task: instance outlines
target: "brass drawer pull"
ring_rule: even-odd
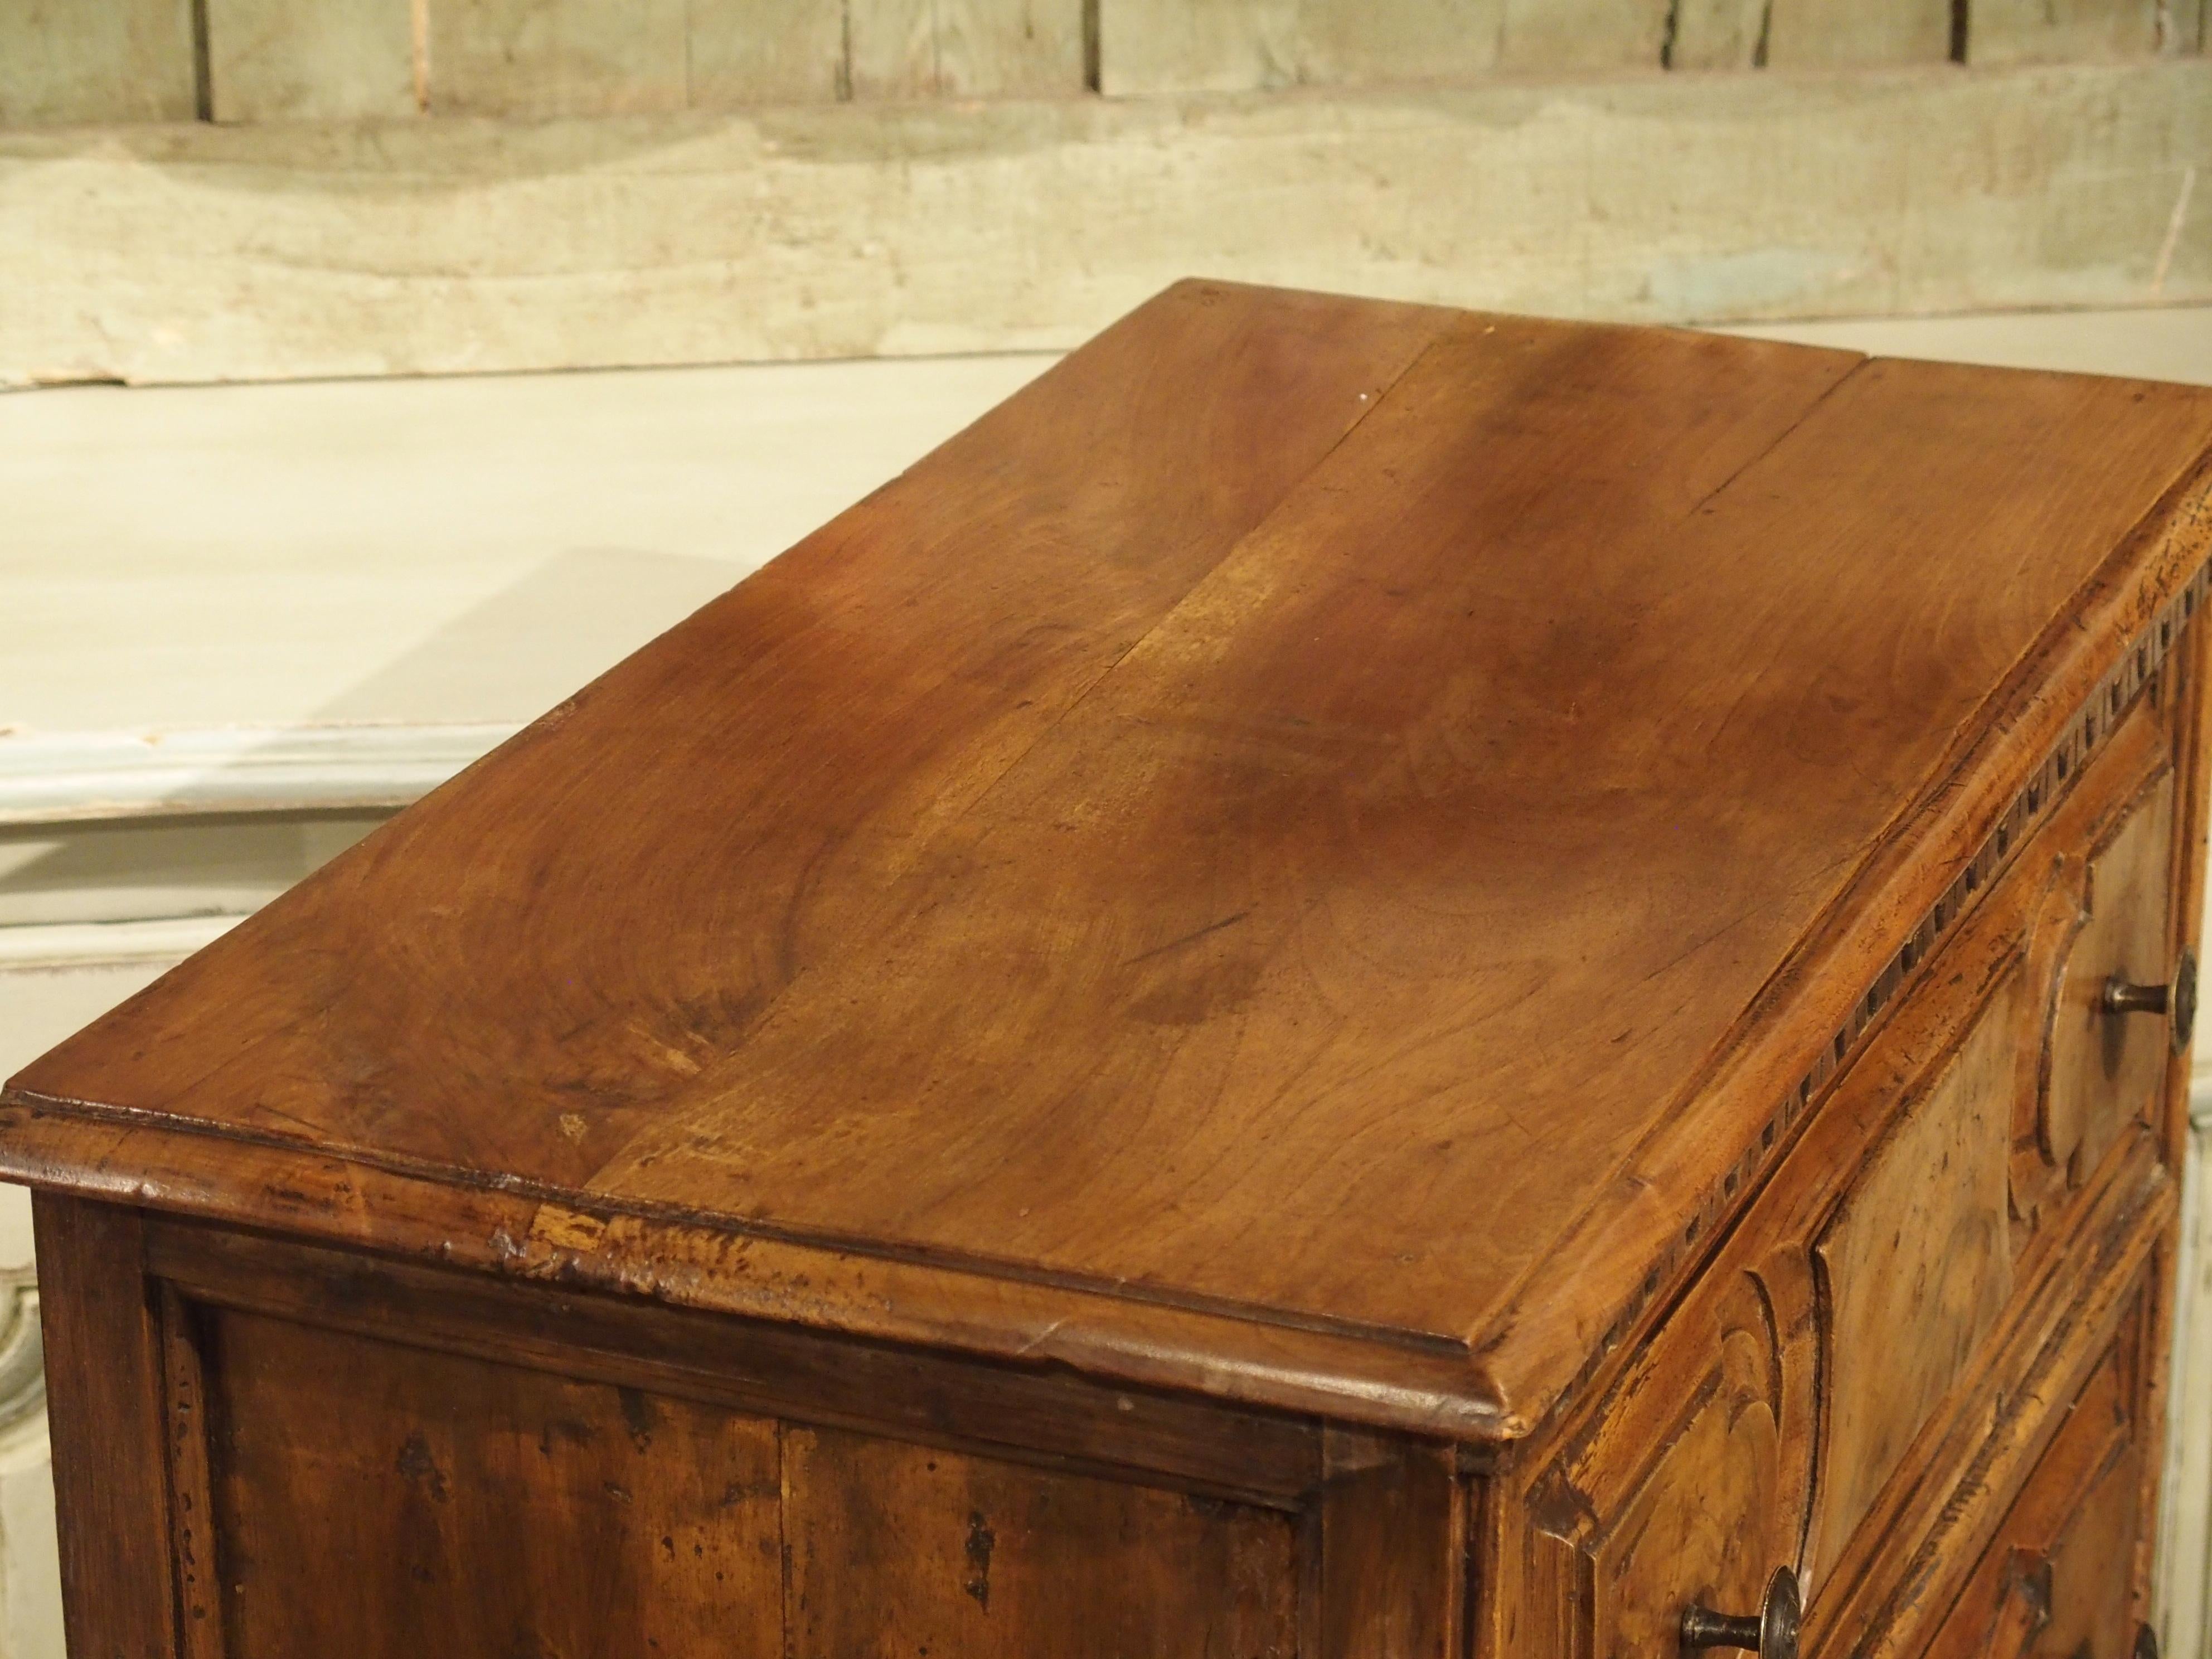
[[[1796,1573],[1787,1566],[1777,1568],[1768,1582],[1760,1610],[1756,1615],[1729,1616],[1694,1605],[1685,1611],[1681,1620],[1680,1641],[1683,1650],[1730,1648],[1754,1652],[1762,1659],[1796,1659],[1798,1650],[1802,1610],[1801,1591]]]
[[[2130,982],[2121,974],[2113,975],[2105,987],[2101,1004],[2105,1012],[2117,1016],[2134,1013],[2171,1014],[2172,1047],[2178,1054],[2187,1048],[2193,1028],[2197,994],[2197,963],[2192,952],[2183,952],[2172,984],[2145,985]]]

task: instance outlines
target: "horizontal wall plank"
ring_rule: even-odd
[[[95,378],[176,381],[912,354],[1070,345],[1175,278],[1192,273],[1483,307],[1632,319],[1697,320],[2181,301],[2212,297],[2212,214],[2174,209],[2212,143],[2212,64],[2198,59],[2118,67],[1628,78],[1581,87],[908,106],[860,105],[528,125],[459,120],[297,128],[157,127],[0,135],[0,246],[16,251],[0,297],[0,383]]]
[[[1671,0],[1506,0],[1501,62],[1509,70],[1539,72],[1619,68],[1658,68],[1662,64]]]
[[[836,0],[696,0],[688,11],[689,100],[692,108],[724,109],[758,104],[835,101],[847,93],[844,9]]]
[[[847,0],[843,15],[848,44],[850,90],[857,99],[915,99],[940,97],[1048,97],[1079,94],[1085,88],[1083,0]]]
[[[1953,0],[1770,0],[1767,34],[1769,64],[1781,67],[1832,67],[1948,62],[1952,53]]]
[[[1466,81],[1496,67],[1505,0],[1371,0],[1350,7],[1337,0],[1100,0],[1100,88],[1109,95]]]
[[[1967,46],[1968,61],[1979,64],[2087,62],[2148,56],[2164,46],[2161,15],[2167,20],[2163,27],[2175,27],[2176,11],[2168,0],[1971,0]],[[2191,17],[2186,49],[2195,49],[2196,20]]]
[[[1114,97],[1195,92],[1239,92],[1297,82],[1300,6],[1298,0],[1100,0],[1098,21],[1101,90]]]
[[[417,112],[413,29],[410,0],[205,0],[212,117],[221,122],[404,117]]]
[[[198,89],[191,0],[0,0],[0,126],[111,122],[191,120],[197,112]]]
[[[630,0],[614,5],[605,0],[429,0],[428,102],[433,114],[544,118],[678,112],[688,106],[686,0]]]

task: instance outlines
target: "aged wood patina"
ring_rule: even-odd
[[[2156,384],[1918,364],[1662,330],[1572,324],[1184,283],[13,1080],[0,1107],[0,1169],[37,1186],[65,1580],[78,1659],[451,1654],[1659,1656],[1714,1640],[1820,1655],[2126,1654],[2144,1614],[2200,859],[2212,393]]]

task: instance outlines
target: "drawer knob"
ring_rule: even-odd
[[[2106,984],[2101,1002],[2105,1012],[2117,1016],[2135,1013],[2171,1015],[2172,1047],[2177,1054],[2187,1048],[2193,1029],[2197,997],[2197,963],[2192,952],[2183,952],[2172,984],[2136,985],[2117,973]]]
[[[1685,1611],[1681,1620],[1680,1643],[1686,1650],[1719,1648],[1740,1649],[1758,1654],[1760,1659],[1796,1659],[1802,1608],[1797,1575],[1787,1566],[1778,1568],[1769,1579],[1760,1610],[1755,1615],[1729,1616],[1694,1605]]]

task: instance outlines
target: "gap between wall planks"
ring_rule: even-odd
[[[2198,59],[2120,67],[1642,77],[1560,87],[812,108],[526,124],[469,120],[228,128],[204,125],[0,134],[0,243],[11,255],[0,296],[0,386],[99,380],[165,383],[1067,348],[1174,279],[1193,274],[1486,307],[1633,320],[1686,321],[2184,301],[2212,297],[2212,198],[2191,185],[2212,163],[2212,64]]]

